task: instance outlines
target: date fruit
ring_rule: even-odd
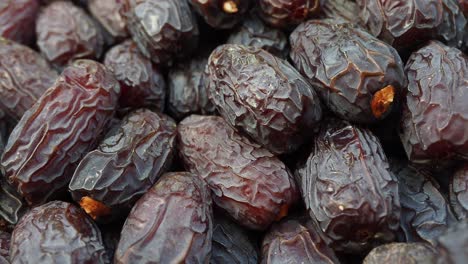
[[[392,243],[383,245],[373,249],[366,257],[363,262],[363,264],[370,264],[393,263],[431,263],[436,257],[436,253],[434,249],[430,246],[424,243]]]
[[[356,15],[359,14],[360,10],[358,6],[354,0],[325,0],[321,5],[321,11],[326,18],[334,19],[333,18],[339,19],[343,19],[351,23],[356,24],[360,24],[361,22],[360,17]]]
[[[450,198],[451,204],[456,216],[460,221],[468,218],[468,163],[465,163],[462,167],[458,169],[451,179],[450,184]]]
[[[112,37],[116,39],[123,39],[129,36],[126,26],[126,21],[122,16],[120,12],[122,4],[122,0],[89,0],[87,5],[90,12],[99,22]]]
[[[321,0],[259,0],[259,14],[262,19],[270,25],[274,27],[289,29],[293,28],[302,22],[306,20],[319,13]]]
[[[6,178],[2,175],[0,175],[0,217],[7,222],[11,224],[15,225],[23,215],[27,209],[25,203],[22,198],[20,194],[8,183]]]
[[[98,137],[103,131],[114,113],[120,91],[119,84],[112,74],[101,64],[88,60],[78,60],[64,70],[54,85],[43,94],[32,108],[25,113],[11,134],[4,152],[1,163],[5,176],[25,199],[28,204],[41,204],[65,192],[77,164],[85,154],[94,148]]]
[[[213,200],[215,204],[226,211],[240,224],[251,229],[264,230],[276,219],[283,217],[298,198],[298,190],[293,178],[283,163],[269,151],[239,134],[226,123],[223,118],[215,116],[202,116],[192,115],[183,120],[178,127],[179,152],[186,168],[199,175],[205,180],[212,191]]]
[[[294,151],[310,137],[311,132],[322,117],[320,102],[313,89],[305,79],[286,61],[272,55],[268,52],[259,48],[228,44],[221,46],[214,50],[210,56],[208,63],[209,82],[208,89],[208,96],[219,112],[229,124],[248,135],[254,140],[276,154],[289,153]]]
[[[134,206],[123,227],[114,259],[114,264],[129,263],[208,263],[212,246],[213,216],[209,189],[198,175],[185,172],[165,173],[161,178]]]
[[[2,0],[0,3],[0,36],[24,44],[31,44],[35,37],[34,27],[39,11],[39,0]]]
[[[207,24],[214,28],[219,29],[228,29],[232,28],[237,24],[243,19],[243,15],[247,12],[251,0],[188,0],[193,7],[196,12],[202,17]]]
[[[3,231],[0,231],[0,256],[4,257],[5,259],[9,259],[9,254],[11,242],[11,234]]]
[[[466,219],[459,222],[448,229],[443,234],[436,238],[434,247],[437,251],[437,257],[434,263],[441,264],[464,264],[468,258],[468,222]]]

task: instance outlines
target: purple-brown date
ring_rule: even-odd
[[[406,79],[403,68],[403,64],[396,50],[389,45],[379,40],[351,23],[340,20],[311,20],[298,26],[290,36],[291,51],[290,56],[297,69],[303,74],[316,90],[321,99],[330,110],[341,118],[354,122],[363,123],[373,123],[382,119],[392,110],[392,106],[397,104],[399,97],[400,91],[406,87]]]
[[[91,219],[79,208],[75,205],[60,201],[54,201],[40,206],[36,207],[27,213],[19,222],[12,233],[10,255],[11,263],[109,263],[99,229]]]
[[[0,256],[5,257],[3,258],[9,259],[9,254],[11,242],[11,234],[4,231],[0,231]]]
[[[254,140],[276,154],[289,153],[294,151],[310,137],[311,132],[322,117],[322,111],[319,99],[310,85],[287,61],[278,58],[266,51],[259,48],[240,45],[228,44],[221,46],[214,50],[210,56],[208,63],[209,82],[208,89],[208,95],[218,111],[230,125],[247,134]]]
[[[129,35],[126,26],[126,20],[122,16],[120,12],[121,8],[122,2],[121,0],[89,0],[87,4],[90,12],[113,38],[120,39],[126,38]]]
[[[90,16],[82,9],[73,5],[71,2],[61,1],[56,1],[48,5],[42,9],[37,20],[36,28],[37,40],[37,44],[41,52],[45,57],[49,61],[58,68],[62,68],[76,59],[92,59],[99,58],[102,54],[104,42],[102,33]]]
[[[437,256],[435,261],[432,263],[443,264],[464,264],[468,258],[468,221],[465,219],[455,224],[445,231],[445,232],[435,239],[434,246],[437,252]]]
[[[317,222],[320,228],[331,241],[331,246],[334,250],[353,253],[364,252],[380,244],[395,240],[395,231],[399,228],[400,208],[397,180],[390,170],[389,164],[378,139],[368,130],[337,119],[330,119],[324,124],[315,140],[312,151],[305,164],[299,167],[296,173],[297,181],[301,189],[303,199],[312,219]]]
[[[226,211],[240,224],[251,229],[262,230],[266,229],[275,219],[283,217],[298,198],[298,190],[293,178],[283,163],[269,151],[239,134],[226,123],[223,118],[215,116],[202,116],[192,115],[183,120],[178,127],[178,142],[179,152],[186,168],[199,175],[205,180],[212,191],[213,200],[215,204]]]
[[[248,10],[249,5],[252,0],[187,0],[192,5],[194,10],[202,17],[207,24],[214,28],[219,29],[228,29],[232,28],[242,20],[244,15]]]
[[[134,206],[123,227],[114,259],[114,264],[127,263],[208,263],[212,246],[213,216],[209,189],[198,175],[185,172],[165,173],[161,178]]]
[[[320,4],[321,0],[259,0],[259,14],[262,19],[270,25],[274,27],[290,29],[315,15],[317,15],[320,9]]]
[[[35,51],[28,47],[0,37],[0,109],[15,120],[19,120],[26,111],[29,110],[38,99],[47,89],[53,85],[58,76],[56,72],[52,70],[46,60]]]
[[[390,243],[374,248],[366,257],[363,262],[363,264],[370,264],[393,263],[430,263],[435,259],[436,255],[434,248],[424,243]]]
[[[36,18],[39,12],[39,4],[38,0],[2,0],[0,3],[0,36],[26,45],[32,43],[35,37],[34,29]]]
[[[354,0],[325,0],[321,5],[321,11],[323,15],[327,18],[334,19],[332,18],[339,19],[343,19],[351,23],[356,24],[360,24],[361,22],[360,17],[356,14],[359,14],[360,10],[358,6]]]
[[[303,217],[296,219],[288,219],[274,224],[266,234],[262,243],[262,264],[304,263],[338,264],[339,261],[332,249],[330,249],[320,231],[308,217]]]
[[[176,123],[167,116],[144,109],[140,109],[126,116],[121,123],[113,126],[96,149],[86,154],[76,169],[69,185],[69,189],[74,200],[78,203],[95,219],[104,221],[113,216],[125,216],[130,210],[135,202],[155,184],[157,180],[170,166],[175,149]],[[84,197],[90,198],[103,204],[110,209],[106,212],[101,212],[88,207]]]
[[[455,214],[460,221],[468,218],[468,163],[463,164],[455,173],[451,179],[449,189],[450,201]]]
[[[163,76],[155,65],[148,59],[141,54],[135,42],[131,40],[128,40],[115,46],[106,53],[104,64],[110,70],[114,73],[116,78],[119,82],[121,87],[121,94],[119,102],[120,108],[139,108],[143,107],[160,111],[164,110],[166,91],[166,84]]]
[[[65,192],[77,164],[86,153],[93,149],[99,136],[104,130],[115,111],[120,90],[119,84],[111,72],[106,69],[104,65],[90,60],[78,60],[64,70],[54,85],[43,94],[30,110],[25,113],[11,134],[1,161],[5,176],[24,198],[28,204],[41,204]]]
[[[438,41],[432,41],[411,55],[406,65],[406,72],[409,82],[400,125],[400,138],[409,159],[415,162],[424,162],[428,160],[447,159],[459,157],[468,159],[468,68],[468,56],[456,49],[446,46]]]

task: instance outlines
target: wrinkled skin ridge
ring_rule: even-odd
[[[25,44],[31,44],[33,41],[35,36],[34,27],[39,10],[39,0],[2,0],[0,3],[0,36]]]
[[[424,243],[392,243],[383,245],[373,249],[366,257],[363,262],[363,264],[370,264],[393,263],[430,263],[430,261],[434,260],[436,255],[434,248]]]
[[[458,219],[461,221],[468,218],[468,163],[466,163],[460,168],[459,168],[453,176],[450,183],[450,199],[452,207]]]

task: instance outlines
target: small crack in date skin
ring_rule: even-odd
[[[214,28],[219,29],[228,29],[232,28],[238,24],[244,17],[244,15],[248,10],[251,0],[187,0],[192,6],[195,12],[197,12],[204,20],[207,24]]]
[[[268,24],[274,27],[286,29],[291,29],[310,18],[317,16],[320,10],[321,0],[259,0],[259,16]]]
[[[450,200],[451,204],[457,218],[461,221],[468,218],[468,162],[465,162],[455,173],[451,179],[450,184],[450,192],[449,190]]]
[[[382,245],[373,249],[366,257],[363,262],[363,264],[370,264],[393,263],[431,263],[436,257],[436,253],[434,248],[429,245],[425,243],[389,243],[391,244]]]
[[[34,27],[39,11],[39,0],[2,0],[0,3],[0,36],[25,44],[31,44],[35,37]]]

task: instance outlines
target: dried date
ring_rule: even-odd
[[[15,225],[23,215],[27,209],[25,203],[22,198],[20,194],[9,184],[4,176],[0,174],[0,217],[10,224]]]
[[[315,16],[319,13],[321,0],[259,0],[259,14],[262,19],[270,25],[275,27],[282,28],[290,29],[313,16]]]
[[[96,62],[88,60],[78,60],[64,70],[56,83],[43,94],[32,108],[25,113],[11,134],[4,152],[1,163],[6,177],[26,200],[28,204],[41,204],[66,191],[76,165],[87,152],[94,148],[98,137],[105,128],[114,113],[120,91],[118,83],[112,74],[102,65]]]
[[[276,57],[264,50],[258,48],[239,45],[227,44],[219,47],[211,53],[208,63],[208,72],[209,76],[208,95],[218,111],[230,125],[249,135],[252,139],[276,154],[289,153],[294,151],[310,137],[311,132],[322,117],[322,112],[319,100],[313,89],[305,79],[286,61]]]
[[[450,198],[451,204],[456,216],[460,221],[468,218],[468,163],[465,163],[462,167],[457,170],[451,179],[450,184]]]
[[[5,259],[9,259],[9,255],[11,240],[11,234],[3,231],[0,231],[0,256],[4,257]]]
[[[209,25],[214,28],[221,29],[228,29],[233,27],[240,22],[244,15],[248,10],[249,5],[252,0],[189,0],[189,2],[193,7],[198,14],[203,17],[204,21]]]
[[[326,18],[330,18],[343,19],[350,22],[350,23],[357,24],[361,23],[360,17],[356,14],[359,14],[360,10],[358,6],[354,0],[328,0],[323,2],[321,7],[321,11]]]
[[[366,257],[363,262],[363,264],[370,264],[393,263],[429,263],[435,259],[436,255],[434,248],[424,243],[391,243],[389,244],[383,245],[373,249]]]
[[[210,193],[204,182],[197,175],[185,172],[178,172],[164,174],[157,183],[135,204],[123,227],[119,243],[115,253],[114,264],[125,263],[208,263],[212,245],[212,213]]]
[[[25,44],[31,44],[35,38],[34,25],[39,12],[39,4],[38,0],[2,0],[0,3],[0,36]]]
[[[213,193],[212,197],[215,204],[226,211],[240,224],[251,229],[264,230],[276,219],[283,217],[291,205],[298,199],[298,191],[294,180],[283,163],[269,151],[239,134],[226,123],[221,117],[211,116],[200,116],[192,115],[183,120],[178,127],[179,152],[186,168],[200,175],[207,183]]]
[[[90,12],[100,23],[110,35],[114,38],[118,39],[122,39],[128,37],[128,33],[126,27],[126,20],[122,16],[120,12],[122,3],[121,1],[111,0],[89,0],[87,4]]]
[[[433,263],[442,264],[464,264],[468,258],[468,221],[465,219],[452,226],[444,233],[435,239],[435,246],[434,246],[437,251],[437,255],[436,259]]]

